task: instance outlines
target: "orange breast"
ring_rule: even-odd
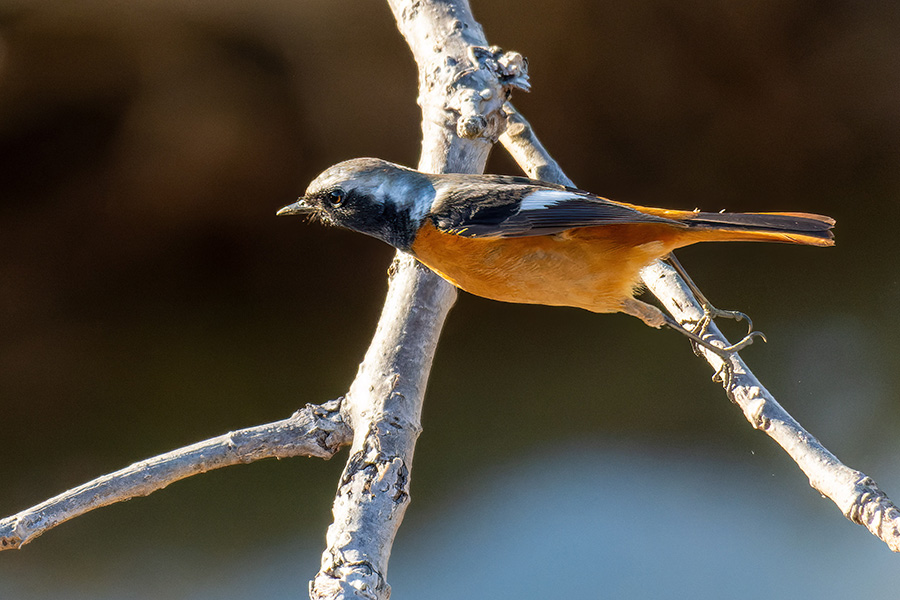
[[[412,247],[413,254],[423,263],[458,287],[478,296],[508,302],[580,307],[595,312],[615,312],[620,310],[622,301],[632,296],[638,284],[640,269],[679,246],[678,236],[683,230],[664,224],[630,224],[574,229],[556,235],[510,238],[468,238],[442,233],[429,221],[419,231]]]

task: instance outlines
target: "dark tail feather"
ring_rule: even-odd
[[[694,212],[683,214],[682,222],[692,228],[697,228],[698,241],[773,241],[820,246],[834,246],[832,228],[835,223],[834,219],[826,216],[806,213],[714,213]]]

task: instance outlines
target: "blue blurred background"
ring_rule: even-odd
[[[332,0],[236,2],[0,0],[0,472],[0,513],[7,515],[131,462],[237,428],[283,418],[302,405],[343,394],[371,337],[383,299],[391,249],[363,236],[274,217],[321,169],[346,158],[369,155],[414,165],[420,148],[415,66],[385,3]],[[900,206],[900,5],[891,1],[576,0],[547,4],[493,0],[472,6],[490,41],[528,56],[535,91],[513,99],[569,175],[582,187],[619,200],[683,209],[820,212],[837,218],[837,248],[826,249],[754,244],[693,246],[678,255],[714,304],[747,312],[770,338],[742,355],[787,409],[849,465],[865,471],[900,499],[898,376],[900,278],[894,229]],[[412,503],[396,543],[389,576],[395,598],[728,597],[894,598],[900,579],[896,557],[809,487],[803,475],[765,435],[753,431],[677,334],[648,329],[635,319],[557,308],[505,305],[461,294],[444,330],[429,387],[412,482]],[[62,525],[21,550],[0,554],[0,598],[297,598],[316,571],[344,453],[331,460],[270,461],[209,473]],[[498,147],[488,170],[516,174],[516,167]]]

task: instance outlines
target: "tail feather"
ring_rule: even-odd
[[[761,229],[768,229],[776,231],[784,231],[788,230],[811,233],[820,232],[828,232],[836,222],[828,217],[806,213],[713,213],[695,212],[685,220],[690,226],[704,226],[734,228],[746,228],[754,230]]]
[[[694,235],[686,236],[684,245],[702,241],[770,241],[819,246],[834,246],[832,227],[836,220],[826,216],[808,213],[786,212],[764,213],[715,213],[658,209],[633,206],[640,211],[680,222],[692,230]]]
[[[682,221],[688,226],[709,233],[701,239],[744,241],[773,241],[820,246],[834,246],[832,227],[835,223],[834,219],[826,216],[806,213],[711,213],[695,212]]]

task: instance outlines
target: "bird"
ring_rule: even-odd
[[[316,220],[371,236],[411,255],[453,285],[474,295],[505,302],[575,307],[598,313],[624,313],[638,318],[651,327],[672,326],[697,342],[698,338],[656,307],[634,297],[640,290],[640,269],[684,246],[708,241],[765,241],[817,246],[833,246],[832,217],[800,212],[737,213],[663,209],[618,202],[578,189],[517,176],[486,174],[429,174],[376,158],[357,158],[338,163],[316,177],[297,201],[279,210],[276,215],[308,215]]]

